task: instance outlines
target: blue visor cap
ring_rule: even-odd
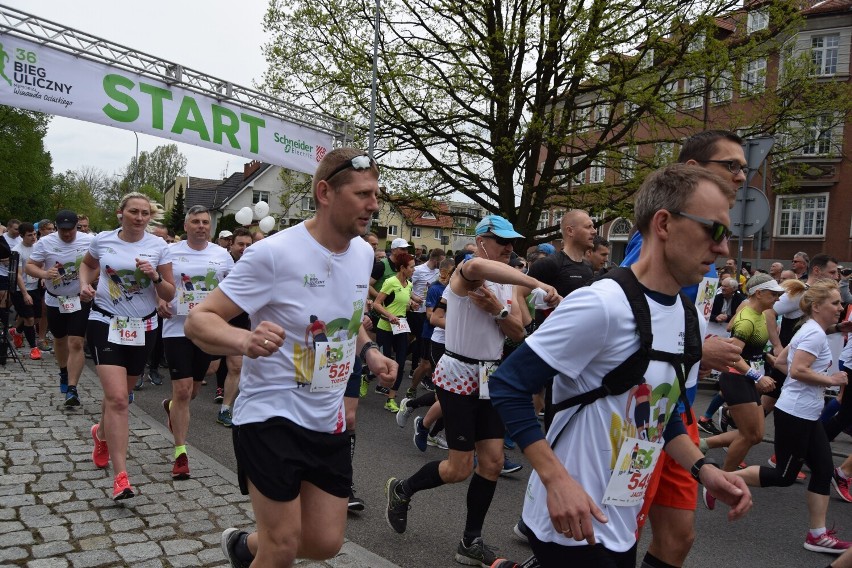
[[[493,234],[499,237],[510,239],[519,238],[524,238],[522,235],[515,231],[511,223],[505,218],[495,215],[488,215],[481,220],[476,226],[475,233],[477,236],[489,233]]]

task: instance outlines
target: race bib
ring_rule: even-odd
[[[642,504],[645,498],[645,494],[655,467],[663,448],[662,444],[630,437],[624,440],[616,461],[616,467],[613,471],[602,501],[603,505],[624,506],[633,506]]]
[[[108,336],[108,342],[119,345],[130,346],[145,346],[145,321],[141,318],[134,318],[119,316],[113,316],[110,320],[110,324]]]
[[[209,291],[201,290],[179,290],[178,294],[177,315],[182,316],[188,315],[191,310],[205,299],[209,293]]]
[[[60,313],[73,313],[81,310],[81,302],[79,294],[74,296],[58,296],[56,297],[59,304],[59,309]]]
[[[316,342],[313,373],[310,391],[313,392],[341,390],[345,388],[353,368],[356,348],[356,338],[343,341],[336,341]]]
[[[396,324],[389,322],[393,333],[395,335],[403,333],[410,333],[410,328],[406,317],[398,318],[398,323]]]
[[[479,365],[479,399],[490,399],[489,384],[488,384],[490,377],[498,367],[499,363],[495,362],[481,362]]]

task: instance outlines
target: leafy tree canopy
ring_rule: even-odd
[[[44,147],[43,141],[49,121],[49,116],[42,114],[0,105],[0,219],[4,223],[11,218],[23,220],[35,220],[51,214],[51,205],[49,197],[52,171],[52,158]]]

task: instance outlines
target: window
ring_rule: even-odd
[[[538,229],[544,229],[550,226],[549,215],[549,210],[545,210],[541,213],[538,225]]]
[[[712,102],[716,104],[728,102],[732,99],[733,93],[733,74],[729,69],[721,72],[718,78],[713,82],[711,94]]]
[[[397,236],[398,234],[398,226],[394,225],[389,225],[388,228],[387,234],[391,236]]]
[[[433,238],[439,240],[440,240],[441,236],[442,236],[441,231],[441,229],[434,229]]]
[[[303,197],[301,201],[301,207],[303,211],[316,211],[315,200],[311,197]]]
[[[575,115],[576,121],[576,128],[578,132],[583,132],[587,130],[590,126],[591,106],[584,106],[576,109]]]
[[[269,191],[263,191],[253,190],[252,199],[252,204],[256,204],[260,201],[265,201],[268,205],[269,201]]]
[[[420,238],[421,236],[421,228],[419,227],[413,227],[411,231],[411,237],[414,238]]]
[[[420,215],[422,219],[426,219],[435,220],[436,218],[434,214],[430,212],[424,212]]]
[[[700,32],[693,37],[690,42],[688,46],[688,52],[695,52],[700,51],[704,49],[705,41],[705,36],[704,32]]]
[[[762,92],[765,86],[766,72],[766,58],[758,58],[747,63],[742,76],[741,94],[745,95]]]
[[[812,74],[824,76],[827,75],[833,75],[837,73],[838,54],[839,42],[839,34],[812,36],[811,45],[811,52]]]
[[[639,105],[630,101],[625,101],[624,106],[624,114],[629,117],[633,117],[637,112],[639,108]]]
[[[638,157],[638,149],[634,146],[624,148],[623,154],[621,161],[620,176],[623,181],[631,180],[634,178],[638,164],[637,155]]]
[[[779,237],[825,237],[825,231],[828,195],[823,193],[817,195],[779,197],[777,206],[778,214],[777,232]]]
[[[804,140],[801,152],[802,155],[824,155],[832,153],[833,129],[833,117],[828,115],[824,115],[816,118],[811,124],[805,126],[803,134]]]
[[[554,217],[554,224],[562,226],[561,225],[561,221],[565,211],[561,209],[558,209],[554,211],[553,219]]]
[[[674,152],[674,144],[667,142],[656,143],[655,152],[655,161],[658,166],[668,165],[672,161]]]
[[[610,105],[603,103],[597,103],[593,108],[593,121],[595,126],[599,128],[606,126],[609,121],[610,115]]]
[[[684,108],[691,109],[703,107],[704,99],[704,91],[705,81],[703,77],[692,77],[684,80],[684,90],[687,96],[684,102]]]
[[[623,241],[627,241],[632,227],[630,221],[622,217],[612,222],[609,232],[608,240]]]
[[[602,82],[606,82],[610,79],[609,72],[609,63],[599,63],[597,66],[597,72],[598,80]]]
[[[764,29],[768,28],[769,18],[768,10],[754,10],[749,12],[747,18],[747,34],[751,34]]]
[[[580,185],[584,184],[586,179],[585,174],[586,174],[585,169],[579,171],[574,175],[573,180],[574,185]],[[573,164],[577,164],[585,159],[585,156],[578,156],[573,159]]]
[[[678,81],[671,81],[663,86],[660,92],[661,100],[666,107],[666,110],[671,111],[675,111],[677,107]]]
[[[605,176],[606,172],[606,168],[603,162],[597,161],[592,163],[589,172],[589,183],[603,183]]]
[[[653,66],[654,56],[654,52],[653,48],[650,48],[642,55],[639,64],[639,70],[643,70],[651,68]]]

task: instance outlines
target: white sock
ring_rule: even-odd
[[[220,412],[223,412],[227,410],[230,410],[230,405],[225,405],[223,404],[220,409]]]
[[[820,536],[824,534],[827,530],[826,527],[821,527],[823,528],[809,529],[809,533],[811,537],[815,538]]]

